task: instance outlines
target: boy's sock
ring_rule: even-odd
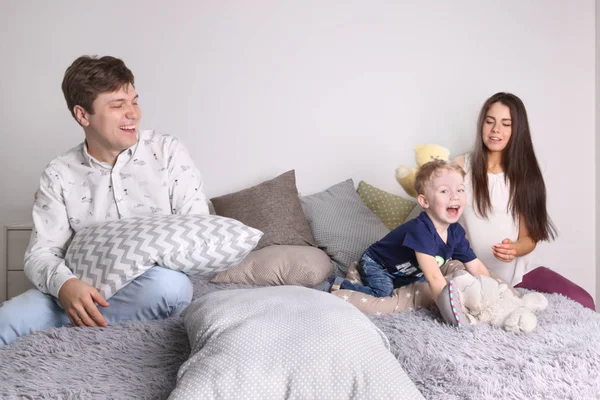
[[[314,289],[327,292],[332,292],[340,289],[341,284],[344,280],[344,278],[340,277],[330,277],[324,282],[318,285],[313,287],[313,289]]]
[[[341,277],[335,277],[332,283],[331,282],[331,287],[330,292],[333,292],[340,289],[342,283],[345,279]]]
[[[313,287],[313,289],[320,290],[318,291],[330,292],[332,284],[328,280],[318,285]]]

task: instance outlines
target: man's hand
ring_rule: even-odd
[[[516,243],[511,240],[507,238],[500,243],[492,246],[492,250],[495,257],[499,260],[507,263],[513,261],[517,257]]]
[[[96,289],[88,284],[76,278],[71,278],[65,282],[58,293],[59,299],[67,315],[74,326],[104,327],[109,326],[95,304],[96,303],[103,307],[108,307],[109,305]]]

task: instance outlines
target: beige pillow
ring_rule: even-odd
[[[316,247],[287,245],[276,245],[253,251],[237,266],[219,273],[212,279],[212,283],[232,283],[266,285],[289,285],[314,286],[322,282],[333,273],[333,267],[330,259],[326,253]]]
[[[264,233],[255,250],[272,245],[302,245],[315,246],[315,242],[301,205],[295,179],[295,171],[291,170],[275,178],[250,188],[237,192],[217,197],[211,199],[216,214],[235,219]]]
[[[388,229],[392,230],[401,224],[405,222],[406,218],[417,205],[416,201],[404,198],[404,197],[387,192],[361,181],[358,186],[357,191],[361,199],[367,206],[384,224]]]

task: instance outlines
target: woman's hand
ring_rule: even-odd
[[[494,255],[498,260],[509,263],[513,261],[517,256],[517,249],[516,251],[517,243],[507,238],[500,243],[492,246],[492,250]]]

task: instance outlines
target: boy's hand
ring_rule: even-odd
[[[472,275],[483,275],[490,276],[490,272],[489,271],[481,261],[477,258],[473,260],[464,264],[468,272]]]
[[[489,271],[485,266],[479,259],[476,259],[464,264],[468,272],[472,275],[485,275],[507,285],[511,290],[516,297],[520,297],[519,293],[513,288],[514,287],[497,275]]]
[[[437,303],[441,293],[447,283],[441,272],[437,262],[433,256],[415,251],[416,257],[420,268],[423,272],[431,290],[433,298]]]

